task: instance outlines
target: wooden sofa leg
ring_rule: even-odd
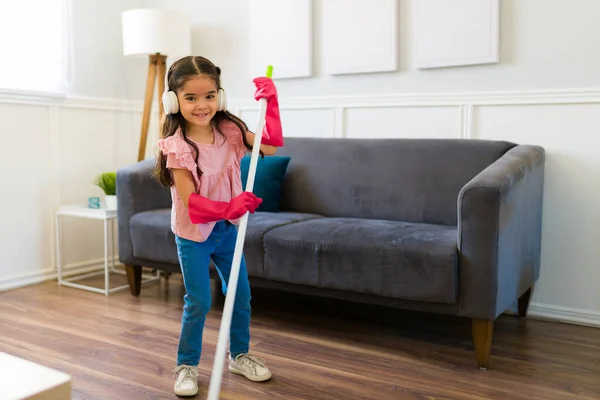
[[[136,297],[140,295],[141,289],[142,268],[138,265],[126,265],[126,272],[131,294]]]
[[[531,298],[532,290],[533,292],[533,287],[532,285],[518,300],[518,317],[522,319],[526,317],[529,304]]]
[[[476,319],[472,319],[472,332],[475,351],[477,359],[478,367],[483,370],[487,370],[488,369],[491,352],[493,332],[493,321]]]

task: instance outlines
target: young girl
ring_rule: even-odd
[[[226,111],[225,96],[220,84],[220,69],[206,58],[189,56],[175,61],[167,73],[165,91],[163,98],[165,113],[155,173],[162,184],[171,188],[172,204],[171,228],[174,233],[186,291],[175,373],[174,393],[180,396],[192,396],[198,393],[197,379],[205,320],[211,306],[211,293],[209,275],[209,265],[211,258],[221,278],[224,292],[228,281],[235,247],[239,219],[247,212],[253,213],[262,200],[251,193],[242,191],[240,161],[246,151],[251,150],[254,137],[243,121]],[[271,378],[271,373],[262,360],[249,354],[251,299],[245,261],[242,256],[230,332],[230,350],[229,370],[253,381],[264,381]],[[265,155],[275,154],[277,146],[282,144],[282,138],[269,137],[268,133],[261,140],[261,153]],[[270,80],[257,77],[255,98],[268,97],[268,92],[274,93],[274,86]]]

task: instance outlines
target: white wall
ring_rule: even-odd
[[[147,61],[127,59],[122,55],[120,25],[121,12],[129,8],[144,6],[148,3],[142,0],[103,1],[89,0],[84,2],[73,1],[73,12],[75,80],[66,101],[44,98],[17,97],[0,91],[0,117],[3,122],[1,135],[6,152],[0,159],[0,167],[4,172],[5,187],[10,189],[0,202],[0,219],[5,227],[0,234],[0,290],[38,281],[54,275],[54,210],[61,203],[86,203],[88,196],[102,196],[102,191],[91,183],[96,175],[136,161],[141,115],[141,103],[119,100],[143,97]],[[87,266],[97,263],[102,256],[102,225],[98,221],[69,220],[64,223],[65,246],[64,261],[68,266]]]
[[[0,168],[5,171],[4,184],[7,189],[0,203],[0,219],[5,227],[0,234],[0,251],[2,255],[0,266],[0,290],[35,282],[55,275],[54,212],[59,204],[72,203],[87,204],[88,196],[103,196],[101,190],[92,184],[93,179],[99,172],[113,171],[121,166],[135,162],[137,151],[136,137],[131,132],[137,132],[140,121],[141,108],[134,105],[125,107],[119,102],[71,100],[58,105],[52,101],[31,101],[0,98],[0,117],[3,121],[3,140],[5,148],[10,150],[0,160]],[[85,267],[96,264],[101,261],[103,247],[102,223],[91,220],[65,219],[63,226],[63,262],[69,267]]]
[[[599,196],[600,165],[594,155],[600,141],[600,55],[597,50],[600,27],[594,16],[600,14],[600,1],[582,0],[568,3],[561,0],[502,0],[501,27],[501,64],[422,71],[413,68],[411,12],[415,0],[400,0],[400,71],[393,73],[330,77],[324,75],[322,51],[319,45],[322,0],[315,0],[315,78],[278,81],[284,127],[287,136],[378,137],[452,137],[498,139],[543,145],[547,151],[542,273],[533,298],[531,314],[600,325],[600,271],[596,268],[600,249],[594,244],[600,236],[600,214],[593,203]],[[0,267],[0,287],[23,282],[24,274],[42,275],[51,271],[53,234],[50,198],[57,202],[84,201],[88,196],[100,194],[89,182],[98,170],[129,163],[135,159],[146,65],[121,56],[120,26],[113,33],[99,28],[101,20],[119,24],[121,10],[141,5],[142,1],[130,1],[122,5],[96,1],[100,11],[93,12],[77,1],[75,16],[79,37],[76,47],[76,81],[72,94],[93,99],[73,99],[64,107],[0,103],[0,114],[34,116],[36,126],[28,127],[38,140],[12,137],[13,145],[33,147],[39,163],[49,170],[26,169],[26,181],[39,184],[30,186],[15,177],[12,183],[31,196],[25,201],[13,200],[2,219],[19,228],[2,238],[3,254],[10,255]],[[223,68],[223,78],[232,104],[253,127],[256,105],[252,98],[253,88],[247,66],[247,3],[242,0],[203,2],[187,0],[155,0],[155,5],[188,10],[194,24],[193,53],[207,56]],[[72,223],[67,232],[76,245],[67,249],[67,263],[79,264],[102,256],[100,227]],[[18,156],[7,156],[2,162],[12,166]],[[15,215],[29,215],[25,223],[17,223]],[[86,151],[87,156],[75,155],[74,150]],[[15,121],[10,129],[24,129]],[[21,244],[23,237],[34,243]]]
[[[73,85],[69,90],[70,95],[96,98],[123,99],[131,99],[142,100],[144,95],[148,60],[143,58],[124,57],[122,48],[121,31],[121,13],[129,9],[151,7],[154,1],[138,0],[108,1],[98,0],[72,1],[73,36],[75,80]]]
[[[413,28],[410,16],[416,0],[399,0],[400,44],[400,72],[330,77],[323,74],[323,52],[319,39],[322,30],[320,26],[321,10],[324,0],[314,0],[315,78],[280,81],[277,88],[282,97],[402,93],[540,89],[600,86],[600,54],[597,50],[599,28],[596,16],[600,9],[600,3],[595,0],[579,0],[567,3],[563,0],[501,0],[501,64],[426,71],[416,70],[413,66]],[[253,86],[247,70],[247,16],[248,2],[243,0],[224,0],[217,2],[200,2],[193,0],[162,0],[164,7],[190,10],[191,18],[197,26],[192,46],[195,53],[205,55],[223,67],[223,74],[227,79],[227,87],[232,97],[251,97]],[[361,43],[356,43],[357,58],[361,56]]]

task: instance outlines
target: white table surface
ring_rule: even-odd
[[[59,207],[58,214],[62,216],[75,216],[93,219],[98,219],[103,220],[117,217],[117,209],[104,209],[106,208],[95,209],[89,208],[86,206],[75,204],[73,205],[63,205]]]
[[[0,391],[2,400],[40,399],[49,400],[71,400],[71,377],[67,374],[17,357],[9,354],[0,352]]]

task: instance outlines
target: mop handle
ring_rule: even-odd
[[[229,280],[227,284],[227,291],[214,360],[209,389],[207,400],[218,400],[219,396],[225,359],[236,292],[246,232],[249,213],[247,211],[243,216],[239,226]],[[252,192],[255,178],[257,165],[260,149],[262,134],[265,122],[267,103],[267,99],[259,99],[259,113],[253,146],[247,182],[245,191]],[[273,66],[268,66],[266,76],[271,79]]]

